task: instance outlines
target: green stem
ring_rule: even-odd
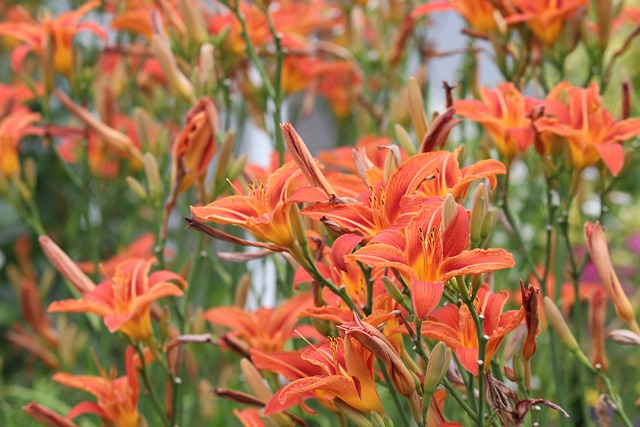
[[[378,359],[380,370],[383,374],[387,388],[400,415],[401,420],[404,427],[410,427],[410,423],[407,417],[405,408],[403,408],[400,398],[396,390],[395,389],[384,364]]]
[[[147,371],[147,367],[144,354],[139,344],[136,344],[135,348],[140,360],[141,366],[138,370],[140,373],[153,405],[156,411],[162,420],[164,425],[167,427],[171,427],[172,426],[171,422],[168,418],[157,395],[154,387],[152,387]]]

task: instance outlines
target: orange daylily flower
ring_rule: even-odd
[[[640,118],[622,120],[617,123],[602,104],[598,86],[594,83],[587,88],[575,87],[566,82],[561,82],[549,94],[544,102],[545,113],[552,116],[538,119],[535,123],[536,130],[542,133],[541,138],[543,145],[539,151],[546,153],[552,151],[553,140],[550,135],[556,135],[565,138],[568,143],[571,163],[574,168],[579,171],[602,160],[614,176],[618,175],[624,165],[624,153],[621,143],[640,134]]]
[[[360,261],[366,265],[388,267],[396,269],[410,285],[415,314],[424,319],[438,304],[442,295],[445,282],[454,277],[471,274],[478,274],[513,267],[514,263],[512,255],[504,249],[481,249],[467,250],[470,239],[470,230],[468,214],[463,206],[456,204],[449,195],[444,203],[435,203],[426,206],[417,212],[403,233],[397,230],[386,230],[371,240],[369,244],[350,255],[344,257],[349,261]]]
[[[423,325],[422,335],[443,342],[455,352],[462,366],[475,376],[479,374],[478,356],[478,339],[476,327],[468,307],[464,304],[459,307],[453,304],[449,304],[434,311]],[[499,347],[505,335],[517,327],[524,318],[524,308],[503,313],[503,309],[508,299],[508,292],[504,291],[493,293],[489,290],[489,286],[485,284],[478,290],[474,305],[478,315],[483,315],[483,333],[490,338],[487,343],[484,364],[485,369],[489,368],[491,359]]]
[[[566,20],[575,15],[580,8],[586,8],[589,4],[589,0],[540,0],[536,1],[522,0],[511,0],[512,4],[521,11],[504,19],[509,24],[524,22],[531,30],[546,46],[550,47],[556,42],[560,35]]]
[[[535,134],[529,114],[541,102],[522,95],[512,83],[502,83],[494,90],[490,90],[483,86],[480,92],[482,100],[455,100],[454,105],[457,114],[475,122],[482,124],[489,134],[496,145],[497,149],[507,162],[513,159],[518,152],[523,152],[533,143]]]
[[[105,276],[112,276],[115,272],[116,267],[122,262],[129,258],[143,258],[147,259],[153,257],[153,249],[155,242],[155,237],[153,233],[145,233],[134,241],[128,246],[119,250],[116,255],[106,260],[100,262],[99,267],[101,273]],[[92,261],[84,261],[76,263],[81,270],[88,274],[93,274],[95,271],[95,263]]]
[[[257,182],[251,182],[249,195],[243,195],[236,189],[238,194],[222,198],[202,207],[191,207],[191,212],[198,221],[222,224],[231,224],[242,228],[252,233],[256,238],[274,243],[284,249],[293,248],[295,240],[291,224],[290,208],[286,201],[289,185],[300,174],[300,170],[295,162],[291,161],[285,164],[270,175],[265,183]]]
[[[133,347],[128,347],[126,353],[126,375],[122,377],[116,377],[117,373],[113,367],[109,373],[99,366],[100,376],[76,375],[58,372],[51,378],[55,381],[69,387],[76,388],[88,392],[96,397],[97,403],[86,401],[75,406],[67,415],[67,419],[72,419],[82,414],[89,413],[97,414],[106,422],[112,423],[120,427],[137,427],[140,418],[137,408],[140,388],[136,369],[134,365],[134,351]]]
[[[302,400],[309,397],[313,392],[326,402],[338,398],[351,407],[365,414],[375,411],[379,414],[384,414],[384,409],[377,390],[374,375],[373,363],[375,358],[371,352],[365,348],[358,342],[350,338],[331,338],[318,347],[310,347],[303,351],[300,357],[309,363],[321,368],[321,374],[302,378],[293,381],[278,391],[265,407],[265,416],[285,410],[293,402],[299,402],[303,410],[309,413],[315,414]]]
[[[69,76],[71,72],[73,61],[72,40],[78,32],[86,30],[92,32],[106,41],[106,33],[96,22],[79,22],[86,14],[100,5],[100,1],[94,0],[86,3],[75,10],[63,13],[54,18],[46,17],[40,22],[0,22],[0,35],[20,39],[24,43],[14,49],[11,60],[12,69],[18,70],[28,53],[32,51],[40,55],[44,54],[45,47],[50,39],[53,46],[53,54],[54,68],[65,76]]]
[[[135,339],[146,341],[150,339],[152,333],[150,312],[152,303],[157,299],[168,296],[182,296],[182,289],[186,288],[187,284],[178,274],[165,270],[157,271],[149,275],[150,268],[155,262],[154,258],[146,260],[142,258],[131,258],[121,262],[117,267],[113,275],[109,276],[94,289],[86,294],[80,299],[71,299],[52,303],[49,307],[48,312],[86,312],[96,314],[104,319],[104,323],[110,332],[120,331]],[[178,282],[178,286],[169,281]]]
[[[249,312],[239,307],[232,306],[211,308],[204,313],[203,317],[212,323],[225,326],[233,329],[232,335],[236,336],[245,341],[249,349],[258,349],[269,352],[281,351],[289,339],[299,337],[298,333],[310,338],[318,338],[319,336],[313,328],[307,325],[300,325],[296,327],[299,318],[298,314],[313,304],[312,294],[308,293],[303,293],[288,299],[283,303],[274,308],[260,308],[253,312]]]
[[[422,153],[409,157],[391,175],[388,181],[371,188],[359,196],[357,202],[340,204],[332,203],[323,203],[310,206],[302,211],[303,215],[325,222],[329,227],[345,233],[357,233],[369,240],[388,228],[402,230],[425,201],[435,197],[439,198],[451,194],[455,197],[464,197],[472,181],[488,178],[495,186],[495,175],[505,173],[506,169],[502,163],[494,160],[484,160],[461,169],[457,159],[461,151],[461,147],[453,152],[443,151]]]
[[[18,142],[25,136],[31,134],[40,134],[41,130],[31,127],[33,123],[41,120],[41,115],[38,113],[30,113],[23,110],[19,110],[0,119],[0,174],[8,177],[16,175],[20,172],[20,164],[18,154]]]
[[[432,1],[416,7],[412,11],[412,16],[416,18],[434,12],[450,10],[455,10],[465,18],[473,28],[485,33],[491,32],[497,28],[494,16],[496,10],[490,0],[449,0],[447,1]]]

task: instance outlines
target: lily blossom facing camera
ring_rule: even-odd
[[[104,319],[104,325],[113,333],[119,330],[132,338],[147,342],[151,337],[152,332],[150,311],[151,305],[157,299],[168,296],[181,296],[187,284],[178,274],[165,270],[158,271],[149,274],[151,267],[155,262],[154,258],[147,260],[140,258],[132,258],[122,262],[117,266],[113,275],[107,278],[94,289],[85,294],[82,299],[71,299],[52,303],[49,307],[48,312],[83,312],[96,314]],[[178,282],[178,286],[170,281]]]

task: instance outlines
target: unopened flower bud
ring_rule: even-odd
[[[391,145],[387,146],[381,146],[377,148],[382,149],[388,149],[389,151],[385,160],[383,171],[383,176],[385,181],[388,181],[391,174],[397,170],[400,165],[402,161],[400,153],[399,147],[395,145]]]
[[[453,222],[458,214],[458,206],[456,202],[454,197],[450,193],[445,196],[442,206],[442,220],[443,228],[446,229],[452,221]]]
[[[497,213],[495,209],[489,209],[485,216],[481,231],[481,238],[480,243],[484,242],[491,234],[496,223],[497,219]]]
[[[151,145],[151,137],[152,119],[150,115],[147,111],[140,107],[135,107],[133,111],[133,118],[134,124],[140,145],[143,149],[148,150]]]
[[[583,365],[589,368],[592,368],[591,363],[584,353],[581,350],[576,340],[572,334],[561,313],[551,298],[545,296],[543,300],[545,313],[546,317],[551,325],[565,345],[576,357]]]
[[[361,412],[349,405],[339,398],[335,398],[333,402],[340,413],[346,417],[351,423],[357,427],[374,427],[370,420]]]
[[[428,131],[428,124],[425,112],[424,111],[424,101],[420,87],[415,78],[410,77],[407,84],[408,106],[410,116],[418,141],[422,141]]]
[[[383,285],[387,293],[397,302],[404,308],[409,312],[411,312],[411,306],[409,301],[408,301],[394,282],[386,276],[382,276]]]
[[[158,165],[154,155],[147,151],[144,156],[144,160],[143,162],[148,185],[149,190],[149,194],[152,200],[158,200],[162,197],[163,191],[163,187],[162,182],[159,171]]]
[[[584,232],[589,253],[603,282],[616,313],[619,318],[628,324],[633,331],[640,334],[640,328],[636,322],[634,310],[622,287],[611,261],[605,235],[599,222],[593,223],[587,222],[584,228]]]
[[[132,176],[127,176],[126,181],[129,187],[140,199],[144,201],[146,200],[148,196],[146,190],[142,184]]]
[[[27,414],[39,423],[49,427],[77,427],[77,424],[65,417],[46,407],[34,402],[32,402],[25,406],[21,410]]]
[[[622,82],[621,89],[622,92],[621,97],[622,108],[621,119],[623,120],[629,118],[631,113],[631,95],[632,97],[630,82],[626,79]]]
[[[478,247],[482,242],[482,230],[486,215],[487,215],[489,204],[489,192],[487,187],[482,181],[476,188],[474,195],[471,211],[470,222],[470,238],[473,245]]]
[[[211,91],[217,84],[217,78],[215,66],[215,47],[210,43],[204,43],[200,49],[198,79],[202,91]]]
[[[513,358],[513,362],[512,369],[513,367],[514,378],[516,382],[522,382],[525,378],[525,362],[523,356],[519,354],[515,354]]]
[[[416,149],[414,144],[408,132],[400,124],[396,124],[394,127],[395,134],[399,144],[410,156],[416,153]]]
[[[245,307],[248,294],[251,284],[251,279],[249,274],[245,272],[240,278],[237,285],[236,290],[234,297],[234,304],[236,307],[243,308]]]
[[[31,191],[33,191],[36,189],[37,181],[37,166],[35,160],[30,157],[25,160],[23,166],[23,174],[26,184]]]
[[[433,394],[447,373],[452,356],[451,350],[442,342],[438,342],[431,352],[425,374],[423,388],[424,386],[424,393]]]
[[[215,176],[213,182],[214,190],[220,189],[226,181],[228,177],[228,172],[233,160],[235,144],[235,133],[231,130],[224,135],[218,154],[218,159],[216,167]]]
[[[370,420],[373,426],[374,427],[394,427],[394,425],[391,419],[386,415],[382,416],[376,412],[372,411],[370,414]]]
[[[186,30],[189,35],[198,45],[202,45],[207,40],[207,34],[203,11],[200,8],[200,3],[195,1],[183,0],[178,0],[178,8],[181,16],[185,23]]]
[[[615,342],[619,344],[625,345],[640,346],[640,335],[628,330],[618,329],[619,330],[614,330],[609,333],[609,338]]]
[[[608,361],[605,348],[605,329],[607,302],[606,294],[601,290],[594,291],[589,300],[589,326],[591,341],[591,361],[594,367],[600,365],[602,370],[606,371],[608,367]]]
[[[53,34],[47,33],[43,39],[43,50],[41,58],[42,70],[42,78],[45,94],[50,94],[54,86],[54,74],[55,62],[54,57],[55,43],[53,39]],[[65,70],[60,70],[63,75]],[[70,71],[70,64],[68,67],[68,71]]]
[[[598,43],[601,51],[605,50],[609,42],[611,30],[611,26],[614,14],[613,0],[597,0],[597,4],[598,30]]]
[[[154,11],[152,15],[152,20],[154,32],[151,41],[151,46],[155,56],[159,63],[164,73],[170,88],[174,95],[193,102],[196,100],[194,89],[191,83],[178,67],[177,63],[169,44],[159,13]]]
[[[244,358],[240,362],[240,367],[246,383],[253,395],[266,402],[272,397],[272,393],[265,383],[262,376],[256,367],[248,359]]]
[[[93,290],[97,286],[80,269],[48,236],[40,236],[38,240],[44,253],[56,269],[65,279],[71,283],[78,292],[83,295]]]

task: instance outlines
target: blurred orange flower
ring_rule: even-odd
[[[566,0],[562,1],[554,0],[539,0],[535,1],[525,0],[512,0],[513,5],[519,9],[520,13],[513,14],[504,20],[509,24],[523,22],[528,26],[538,39],[540,39],[546,46],[550,47],[559,37],[566,20],[575,15],[580,8],[586,8],[589,4],[589,0]]]
[[[465,18],[473,28],[486,33],[493,31],[497,28],[494,16],[495,8],[490,0],[447,0],[443,1],[432,1],[419,6],[413,9],[412,14],[416,18],[434,12],[449,10],[455,10]]]
[[[8,177],[18,174],[21,170],[18,154],[18,142],[25,136],[31,134],[40,134],[42,131],[31,126],[33,123],[41,120],[41,115],[38,113],[32,113],[25,110],[19,110],[0,119],[0,174]]]
[[[104,323],[110,332],[120,331],[137,340],[148,341],[152,335],[150,310],[151,304],[157,299],[168,296],[182,296],[182,288],[186,288],[187,284],[178,274],[165,270],[157,271],[149,275],[150,268],[155,262],[154,258],[146,260],[142,258],[130,258],[120,263],[116,268],[112,276],[108,277],[93,290],[87,293],[80,299],[71,299],[52,303],[49,307],[48,312],[84,312],[96,314],[104,319]],[[169,281],[174,281],[181,286],[177,286]]]
[[[117,373],[113,367],[109,373],[99,366],[100,376],[76,375],[58,372],[51,379],[61,384],[88,392],[96,397],[97,403],[86,401],[75,406],[67,415],[67,419],[72,419],[82,414],[89,413],[97,414],[106,422],[113,423],[119,427],[138,427],[139,415],[137,407],[140,388],[137,374],[133,359],[135,349],[128,347],[126,353],[126,375],[122,377],[116,377]]]
[[[23,43],[14,49],[11,60],[12,69],[19,70],[27,54],[32,51],[42,56],[45,52],[45,46],[52,42],[54,67],[57,71],[66,76],[70,75],[73,63],[72,40],[78,32],[86,30],[92,32],[106,41],[106,33],[96,22],[79,22],[86,14],[100,5],[99,1],[95,0],[87,2],[75,10],[63,13],[52,19],[49,15],[39,22],[32,21],[12,22],[0,22],[0,35],[17,39]]]
[[[541,102],[522,95],[512,83],[502,83],[494,90],[490,90],[485,87],[481,88],[481,100],[457,100],[454,104],[456,113],[468,119],[482,124],[489,134],[496,145],[497,149],[507,162],[513,159],[518,152],[523,152],[533,143],[535,134],[529,114],[535,106]]]
[[[542,133],[541,137],[542,147],[538,150],[544,153],[552,152],[553,135],[565,138],[568,143],[571,164],[578,172],[602,160],[614,176],[618,175],[624,164],[624,153],[621,143],[640,134],[640,118],[627,119],[616,122],[612,116],[603,106],[598,87],[594,82],[587,88],[575,87],[566,82],[561,82],[549,94],[544,102],[545,113],[551,115],[538,119],[535,123],[536,130]]]

